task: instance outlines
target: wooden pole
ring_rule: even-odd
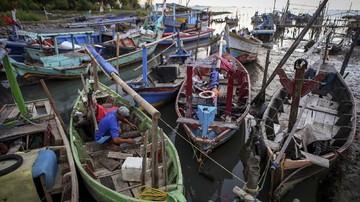
[[[195,60],[197,60],[198,48],[200,38],[201,24],[199,14],[197,16],[197,20],[199,23],[198,33],[197,44],[195,51]]]
[[[143,148],[144,148],[142,152],[143,152],[142,170],[141,177],[141,184],[144,185],[145,185],[146,181],[146,177],[147,163],[147,153],[148,137],[148,133],[150,132],[146,131],[144,134],[143,142],[144,146]]]
[[[260,91],[252,101],[252,104],[258,100],[262,93],[263,94],[265,90],[265,89],[272,81],[275,78],[277,70],[281,68],[286,62],[289,57],[293,52],[301,41],[305,35],[317,18],[325,6],[327,4],[328,0],[324,0],[320,5],[316,11],[313,17],[310,21],[301,32],[298,38],[297,38],[289,49],[288,51],[279,63],[277,67],[274,69],[273,73],[269,78],[266,84]]]
[[[119,73],[119,38],[120,36],[118,32],[117,31],[116,46],[116,69]],[[116,91],[118,94],[118,85],[116,82]]]
[[[356,44],[359,39],[360,33],[360,25],[358,25],[357,30],[355,34],[355,40],[352,42],[349,52],[346,53],[345,58],[342,64],[340,72],[341,76],[343,76],[346,68],[350,59],[351,56]]]
[[[65,131],[67,135],[69,135],[68,130],[63,120],[62,119],[60,114],[58,110],[52,97],[51,96],[50,92],[45,83],[43,79],[40,80],[40,81],[43,88],[50,102],[50,104],[55,114],[58,118],[61,124],[61,125]]]
[[[271,50],[269,49],[267,50],[266,59],[263,78],[262,85],[262,89],[266,84],[268,70],[268,67],[270,63],[269,61],[270,57],[270,54]],[[265,101],[265,96],[266,92],[265,94],[266,87],[264,90],[264,93],[263,93],[259,102],[264,103]]]
[[[167,166],[166,151],[166,147],[165,136],[164,138],[165,134],[165,132],[164,134],[162,127],[160,130],[161,146],[162,163],[163,167],[162,169],[163,173],[163,179],[164,185],[166,188],[167,184]]]
[[[98,126],[97,121],[93,107],[93,105],[92,100],[88,100],[89,105],[90,109],[91,117],[93,121],[94,125],[95,131],[98,131]],[[83,76],[81,73],[82,84],[83,83],[84,87],[84,91],[87,95],[89,93],[86,88],[86,84]],[[86,50],[86,47],[85,48]]]

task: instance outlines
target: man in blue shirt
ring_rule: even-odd
[[[120,127],[119,123],[124,122],[129,124],[131,128],[137,129],[135,128],[137,127],[125,118],[129,116],[129,111],[126,107],[122,106],[117,109],[118,110],[113,110],[107,113],[103,119],[99,122],[98,127],[99,130],[95,132],[95,141],[100,144],[102,144],[106,142],[108,143],[108,148],[111,149],[115,150],[117,149],[119,144],[124,143],[132,144],[136,144],[136,141],[130,138],[126,139],[120,138]]]

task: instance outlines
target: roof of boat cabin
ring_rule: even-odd
[[[19,35],[36,36],[48,37],[55,36],[71,35],[82,34],[89,34],[94,33],[94,30],[90,28],[55,28],[53,29],[43,29],[25,30],[19,30],[18,33]]]

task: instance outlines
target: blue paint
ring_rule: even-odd
[[[111,73],[115,73],[115,74],[119,75],[118,71],[108,62],[102,57],[98,54],[92,46],[88,45],[86,45],[86,46],[90,52],[99,63],[101,68],[103,69],[105,73],[109,75],[110,77]]]
[[[57,159],[57,157],[55,153],[51,150],[43,150],[39,151],[39,154],[33,165],[32,170],[32,174],[33,178],[39,177],[42,174],[44,174],[46,188],[50,189],[51,188],[55,185],[56,176],[58,168]]]
[[[217,111],[217,107],[213,107],[209,106],[198,105],[198,110],[197,114],[199,119],[199,121],[202,127],[202,136],[207,136],[208,134],[208,128],[210,124],[214,123],[216,111]]]

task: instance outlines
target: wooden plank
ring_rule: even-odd
[[[102,169],[100,170],[99,170],[95,172],[94,171],[94,175],[98,178],[101,178],[111,176],[116,175],[121,173],[121,169],[116,169],[118,170],[111,171],[107,169]]]
[[[140,194],[139,188],[141,185],[141,184],[134,182],[128,182],[128,183],[130,187],[135,187],[129,190],[132,192],[133,197],[135,197],[135,198],[139,196]]]
[[[17,107],[15,106],[9,106],[2,108],[2,110],[0,116],[0,123],[2,123],[6,120],[9,115],[13,110],[14,107]]]
[[[315,164],[326,168],[330,168],[329,167],[330,164],[328,159],[315,155],[302,151],[300,151],[302,155],[303,155],[307,158],[306,159]]]
[[[20,111],[19,111],[18,107],[14,107],[10,114],[8,115],[7,119],[11,120],[16,119]]]
[[[121,192],[123,194],[130,196],[132,196],[128,183],[123,181],[122,179],[122,175],[120,174],[116,175],[111,176],[112,180],[114,184],[114,190],[118,191],[116,192]]]
[[[208,127],[217,127],[224,128],[235,129],[235,130],[239,129],[239,126],[235,123],[231,123],[218,121],[214,121],[214,123]],[[191,124],[200,125],[199,120],[191,119],[193,118],[179,117],[176,122],[178,123]]]
[[[99,162],[109,170],[111,171],[115,170],[118,166],[120,166],[121,163],[118,161],[112,159],[106,158],[103,158],[99,159]]]
[[[48,100],[44,102],[45,107],[47,114],[50,114],[51,113],[51,109],[52,109]]]
[[[109,151],[107,155],[108,158],[119,159],[126,159],[128,157],[132,157],[135,155],[126,153],[118,152]]]
[[[107,149],[105,145],[104,144],[100,144],[94,141],[90,141],[92,142],[87,142],[85,146],[86,150],[91,153],[103,150],[106,150]]]
[[[101,184],[102,184],[107,187],[113,190],[115,190],[115,186],[113,182],[113,180],[111,176],[106,177],[100,179]]]
[[[45,131],[47,127],[47,123],[41,123],[36,125],[34,125],[30,124],[22,126],[21,125],[21,130],[19,129],[20,127],[16,127],[5,129],[0,129],[0,140],[2,140],[8,138],[20,136],[29,135],[36,133],[44,132]]]

